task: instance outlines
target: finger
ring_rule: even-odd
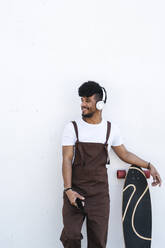
[[[162,184],[162,181],[160,179],[159,186],[159,188]]]
[[[72,202],[72,205],[76,207],[78,207],[76,203],[77,202]]]
[[[156,176],[159,186],[161,186],[161,181],[162,183],[160,175],[158,173]]]
[[[161,180],[159,174],[156,174],[154,178],[154,179],[156,182],[160,182]]]
[[[85,198],[79,194],[77,192],[77,197],[82,200],[85,200]]]
[[[155,174],[154,173],[153,178],[152,186],[156,186],[157,184],[157,182]]]
[[[71,200],[71,204],[76,207],[77,207],[76,198],[76,197]]]
[[[151,176],[153,176],[153,180],[156,181],[156,173],[155,173]]]
[[[159,175],[160,174],[157,174],[153,176],[153,179],[152,186],[155,186],[159,184],[160,187],[161,183],[161,179]]]
[[[157,185],[156,182],[152,182],[152,186],[156,186]]]

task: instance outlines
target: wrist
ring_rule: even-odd
[[[68,188],[64,188],[64,191],[65,193],[73,189],[71,188],[73,187],[66,187]]]
[[[148,170],[151,170],[151,164],[152,163],[148,162],[147,167]]]

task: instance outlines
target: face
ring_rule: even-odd
[[[81,103],[82,117],[89,118],[91,118],[97,110],[96,107],[96,102],[95,95],[93,95],[89,97],[81,97]]]

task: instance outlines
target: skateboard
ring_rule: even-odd
[[[151,202],[149,189],[146,177],[147,178],[150,178],[150,170],[143,170],[139,167],[135,165],[131,165],[127,173],[125,170],[117,170],[117,179],[125,178],[123,190],[122,209],[122,220],[124,240],[125,244],[125,248],[151,248],[152,221]]]

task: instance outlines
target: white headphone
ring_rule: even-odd
[[[96,103],[96,107],[98,110],[102,110],[104,108],[104,104],[106,103],[107,96],[106,91],[104,87],[100,87],[102,88],[103,96],[102,100],[101,100]]]

